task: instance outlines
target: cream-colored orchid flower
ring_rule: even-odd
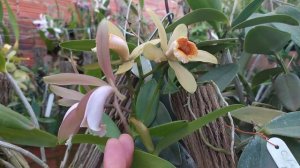
[[[158,32],[160,40],[160,48],[159,48],[153,44],[148,43],[144,46],[143,53],[146,58],[153,61],[157,62],[168,61],[169,65],[175,72],[177,78],[182,87],[188,92],[193,93],[196,91],[197,85],[195,79],[191,73],[178,62],[187,63],[193,61],[197,61],[210,63],[217,64],[218,62],[215,56],[207,52],[202,50],[198,50],[195,43],[189,41],[187,36],[188,32],[186,25],[182,24],[178,25],[173,32],[168,42],[167,39],[167,35],[164,28],[157,15],[152,11],[148,9],[148,13],[158,29]]]
[[[129,70],[133,67],[135,58],[137,58],[142,52],[144,46],[149,43],[155,45],[159,43],[160,41],[159,39],[153,40],[138,46],[130,53],[127,44],[126,40],[122,33],[113,23],[109,22],[108,21],[109,33],[109,48],[116,52],[119,56],[120,57],[121,65],[119,66],[117,71],[116,74],[120,74],[124,73]],[[96,52],[96,48],[93,48],[92,51]]]

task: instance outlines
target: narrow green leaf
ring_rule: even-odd
[[[277,135],[289,137],[294,138],[300,138],[300,112],[292,112],[279,116],[268,123],[262,130],[262,132],[266,133],[268,135]]]
[[[278,76],[275,80],[273,85],[277,96],[282,104],[288,109],[292,111],[294,111],[300,108],[300,80],[297,75],[293,74],[294,73],[290,73],[288,74],[282,74]]]
[[[15,129],[3,127],[1,127],[0,132],[0,139],[2,139],[10,143],[21,145],[35,146],[38,147],[55,147],[57,144],[57,140],[56,136],[52,135],[47,132],[37,129],[25,130],[19,129]]]
[[[9,44],[10,42],[10,35],[8,30],[7,27],[3,26],[5,25],[0,25],[1,29],[2,27],[3,33],[2,31],[4,38],[4,43],[5,43]]]
[[[238,72],[238,65],[236,64],[225,64],[227,65],[222,65],[216,68],[214,68],[199,78],[198,78],[197,82],[200,83],[206,82],[207,81],[211,81],[211,80],[215,82],[221,91],[223,91],[231,82],[234,78]]]
[[[254,54],[265,54],[270,55],[281,50],[287,43],[291,38],[290,34],[271,27],[265,26],[256,26],[256,27],[250,30],[247,34],[245,38],[245,40],[244,47],[246,52]]]
[[[232,25],[233,27],[238,24],[244,21],[256,11],[264,1],[265,0],[253,0],[251,3],[246,6],[238,16],[232,23]]]
[[[247,122],[252,124],[252,123],[256,124],[260,126],[264,126],[265,124],[269,122],[276,117],[281,115],[285,114],[285,113],[278,110],[271,109],[259,107],[252,106],[248,106],[248,107],[241,108],[233,111],[231,113],[232,116],[242,121]]]
[[[222,44],[235,43],[233,44],[237,43],[238,39],[236,38],[224,38],[226,39],[213,40],[203,41],[196,44],[199,49],[201,49],[201,47],[215,45]]]
[[[25,130],[29,130],[34,129],[34,125],[32,122],[22,115],[6,107],[1,104],[0,105],[0,125],[1,129],[3,128],[7,128]]]
[[[132,165],[132,168],[174,168],[176,167],[169,162],[157,156],[136,149],[134,152],[134,157]]]
[[[1,50],[0,52],[0,73],[3,72],[7,71],[6,70],[6,62],[5,55]]]
[[[13,32],[15,36],[15,47],[18,47],[19,39],[19,28],[16,17],[15,16],[8,2],[6,1],[8,0],[4,0],[8,14],[9,21],[12,27]]]
[[[113,120],[105,113],[103,113],[103,117],[102,122],[105,124],[106,128],[106,132],[107,132],[105,136],[108,137],[117,138],[119,137],[121,133],[119,129]]]
[[[206,51],[212,54],[215,54],[223,50],[228,48],[233,47],[237,44],[235,43],[220,43],[220,44],[205,46],[201,47],[201,51],[202,50]]]
[[[184,127],[187,127],[188,126],[188,122],[183,120],[178,120],[180,121],[175,121],[160,125],[150,128],[149,131],[152,137],[153,136],[162,137],[170,133],[173,133],[180,129]]]
[[[191,8],[191,9],[196,10],[194,9],[207,8],[211,8],[219,10],[221,10],[221,4],[222,4],[220,0],[187,0],[188,3]]]
[[[3,5],[1,0],[0,5],[0,25],[3,25]]]
[[[69,41],[68,41],[60,43],[60,47],[71,50],[78,51],[91,51],[91,49],[96,47],[96,43],[95,40],[71,40]]]
[[[267,69],[257,73],[254,77],[252,81],[252,87],[255,87],[260,84],[266,81],[271,79],[274,76],[279,74],[283,72],[283,69],[281,67],[277,67],[275,68]]]
[[[166,32],[170,32],[174,30],[175,29],[177,25],[182,24],[190,25],[191,24],[204,21],[208,21],[223,22],[228,23],[228,20],[226,16],[221,12],[217,10],[213,9],[197,9],[184,16],[173,23],[166,28]]]
[[[275,22],[278,23],[282,23],[295,26],[299,24],[297,20],[290,16],[282,14],[272,14],[274,15],[270,15],[258,17],[252,18],[254,19],[249,19],[236,25],[237,26],[232,27],[233,30],[238,29],[247,28],[245,27],[255,26],[260,24],[271,23]]]
[[[177,131],[176,132],[172,132],[168,134],[165,135],[158,143],[154,152],[156,154],[158,154],[165,148],[181,139],[197,130],[205,125],[226,114],[226,113],[240,108],[244,106],[243,105],[237,104],[235,105],[233,105],[222,108],[214,111],[206,115],[188,123],[188,126],[177,129]]]
[[[137,97],[136,106],[136,115],[137,119],[141,121],[147,126],[148,126],[152,123],[156,116],[159,102],[159,94],[158,83],[153,79],[149,81],[142,86]]]
[[[238,164],[237,168],[273,168],[277,167],[275,163],[272,158],[267,149],[266,141],[260,137],[259,136],[255,136],[255,138],[249,142],[245,149],[244,149],[238,162]]]

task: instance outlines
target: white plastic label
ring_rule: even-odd
[[[279,138],[274,137],[268,140],[272,143],[272,144],[268,143],[267,144],[267,148],[273,159],[278,167],[279,168],[300,168],[299,164],[298,163],[293,155],[284,141]],[[275,147],[274,145],[275,145],[277,146]]]

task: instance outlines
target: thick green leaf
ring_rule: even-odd
[[[221,10],[221,1],[219,0],[187,0],[188,3],[191,8],[191,9],[196,10],[194,9],[207,8],[211,8],[219,10]]]
[[[34,129],[34,125],[32,122],[22,115],[6,107],[1,104],[0,105],[0,125],[1,129],[5,127],[6,128],[16,129],[25,130],[29,130]]]
[[[298,8],[291,6],[286,5],[282,5],[278,7],[277,7],[275,11],[276,14],[284,14],[288,15],[292,17],[300,22],[300,10]]]
[[[172,24],[167,27],[165,31],[169,32],[173,31],[176,27],[177,25],[182,24],[190,25],[191,24],[204,21],[208,21],[223,22],[227,23],[228,21],[227,17],[221,12],[217,10],[213,9],[198,9],[193,11],[181,18],[176,21]]]
[[[235,105],[233,105],[222,108],[214,111],[206,115],[188,123],[188,126],[183,127],[179,129],[178,128],[176,132],[171,132],[165,135],[158,143],[154,152],[155,154],[159,154],[161,151],[162,150],[181,139],[190,134],[209,123],[222,116],[226,114],[226,113],[240,108],[244,106],[243,105],[237,104]]]
[[[160,125],[150,128],[149,131],[152,137],[153,136],[162,137],[170,133],[173,133],[180,129],[184,127],[187,127],[188,126],[188,122],[184,120],[180,120],[178,121],[171,122],[164,124]]]
[[[0,139],[2,139],[10,143],[12,143],[20,145],[24,145],[40,147],[55,147],[57,144],[57,140],[56,136],[53,135],[41,130],[37,129],[25,130],[19,129],[15,129],[3,127],[1,127],[0,132]]]
[[[243,9],[241,13],[238,16],[232,23],[232,26],[234,26],[246,20],[253,13],[258,9],[263,2],[265,0],[254,0],[249,4],[247,5],[245,9]]]
[[[77,134],[72,137],[72,143],[75,144],[87,143],[88,144],[96,144],[101,146],[105,146],[106,143],[109,138],[107,137],[101,137],[93,135],[87,134]]]
[[[149,81],[142,86],[137,97],[136,106],[136,115],[137,119],[141,121],[147,126],[148,126],[152,123],[156,116],[159,102],[159,94],[158,83],[153,79]]]
[[[218,67],[211,70],[202,76],[197,80],[198,83],[202,83],[207,81],[211,81],[211,80],[215,82],[221,91],[223,91],[230,83],[234,78],[236,75],[238,71],[238,65],[236,64],[225,64],[227,65],[222,65]]]
[[[71,50],[80,51],[91,51],[91,49],[96,47],[96,44],[95,40],[71,40],[69,41],[68,41],[60,43],[60,47]]]
[[[264,126],[265,124],[269,122],[276,117],[285,113],[278,110],[270,109],[261,107],[249,106],[247,107],[241,108],[237,110],[232,111],[231,114],[234,117],[240,120],[245,122],[252,123],[256,124],[260,126]]]
[[[290,25],[299,25],[298,21],[292,17],[287,15],[281,14],[272,14],[274,15],[269,15],[265,16],[257,17],[250,19],[247,20],[238,24],[232,28],[233,30],[236,29],[241,29],[246,27],[255,26],[261,24],[270,23],[274,22],[287,24]]]
[[[280,116],[274,119],[263,128],[262,131],[268,135],[277,135],[295,138],[300,138],[300,112],[291,112]]]
[[[273,85],[277,96],[282,104],[288,109],[292,111],[294,111],[300,108],[300,80],[297,75],[293,74],[294,73],[290,73],[288,74],[282,74],[278,76],[275,80]]]
[[[119,137],[121,133],[119,129],[113,120],[105,113],[104,112],[102,121],[106,126],[106,132],[107,132],[105,136],[108,137],[118,138]]]
[[[17,20],[8,2],[6,1],[8,0],[4,0],[6,7],[8,15],[9,23],[11,24],[12,28],[15,38],[15,44],[18,45],[19,39],[19,28]]]
[[[270,55],[281,50],[287,43],[291,38],[290,34],[271,27],[265,26],[256,26],[256,27],[250,30],[247,34],[245,40],[244,47],[246,52],[254,54],[265,54]]]
[[[249,142],[249,143],[244,150],[239,160],[237,168],[273,168],[277,167],[271,156],[267,150],[266,141],[261,138],[262,137],[255,136],[255,138]]]
[[[284,71],[283,70],[281,67],[277,67],[275,68],[267,69],[257,73],[254,77],[252,81],[252,87],[254,87],[266,81],[271,79],[274,76],[279,74]]]
[[[149,153],[144,152],[140,150],[135,150],[134,153],[134,157],[132,165],[132,168],[176,168],[171,163],[161,158],[156,156]]]

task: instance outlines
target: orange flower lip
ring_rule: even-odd
[[[176,40],[178,44],[178,49],[184,53],[187,57],[189,57],[197,55],[197,53],[198,51],[196,46],[195,43],[194,43],[190,41],[188,41],[188,39],[184,37],[182,37]]]

